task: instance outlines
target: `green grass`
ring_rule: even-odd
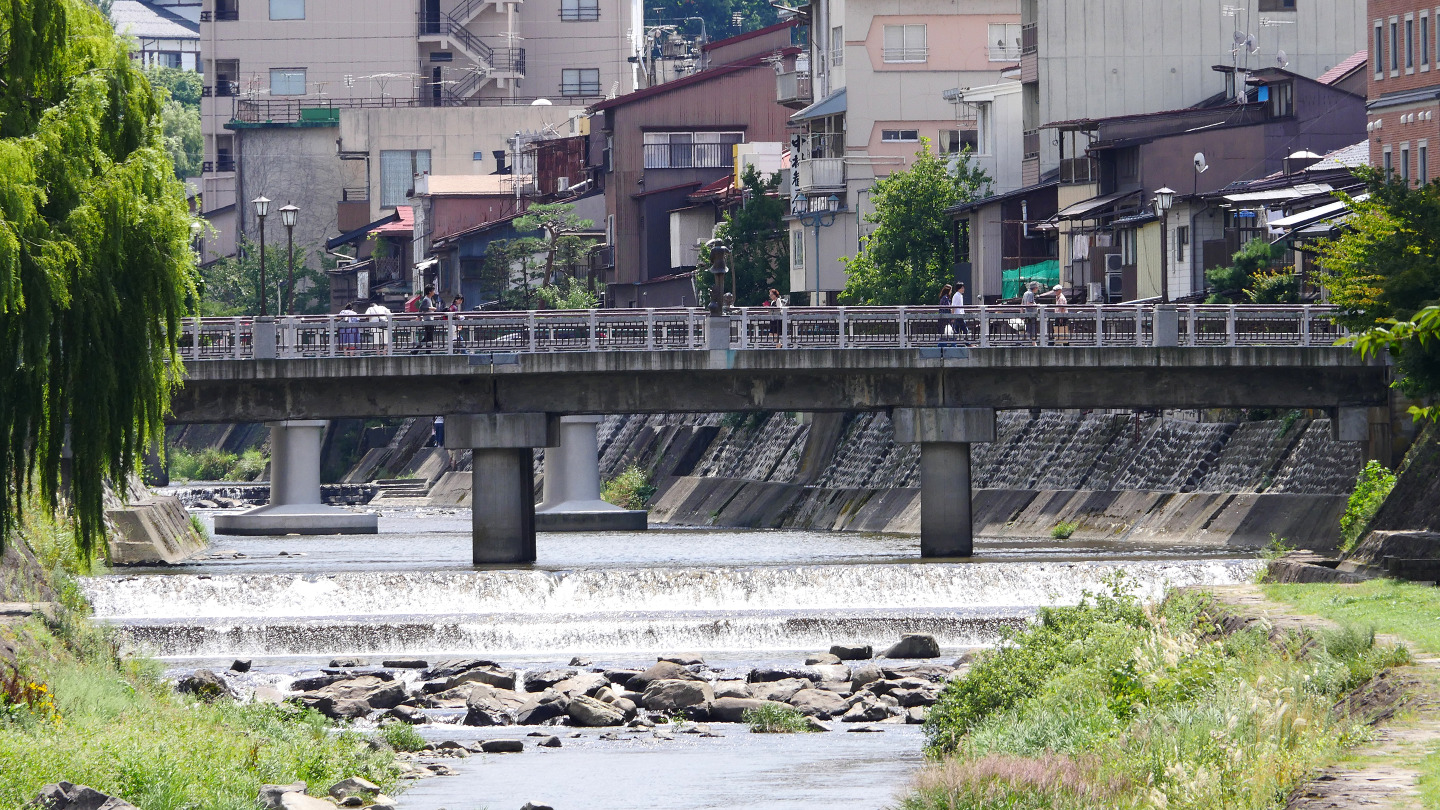
[[[169,472],[172,478],[180,480],[231,481],[254,481],[263,474],[267,461],[266,456],[257,449],[248,450],[239,456],[214,448],[206,448],[194,453],[180,447],[174,447],[169,450]]]
[[[749,725],[752,733],[803,733],[815,731],[807,721],[805,715],[793,707],[764,705],[756,708],[748,709],[742,714],[742,720]]]
[[[409,724],[402,722],[391,722],[380,726],[376,736],[395,750],[410,752],[417,751],[424,747],[425,741],[421,735]]]
[[[1081,607],[1046,609],[1036,624],[979,657],[965,677],[948,685],[925,725],[931,754],[939,760],[918,777],[913,792],[900,803],[905,810],[955,810],[959,808],[1107,809],[1163,807],[1196,810],[1282,808],[1290,791],[1318,766],[1332,761],[1368,731],[1329,712],[1336,700],[1383,669],[1410,661],[1407,650],[1375,645],[1370,631],[1353,629],[1271,641],[1259,627],[1224,636],[1218,632],[1218,609],[1202,594],[1173,595],[1158,607],[1143,607],[1117,587],[1111,595],[1091,597]]]
[[[1355,486],[1340,521],[1342,551],[1350,552],[1364,536],[1370,522],[1396,484],[1397,476],[1377,461],[1371,460],[1358,474]]]
[[[1055,539],[1068,539],[1080,528],[1078,523],[1074,522],[1063,521],[1056,524],[1051,531],[1051,537]]]
[[[656,489],[648,473],[637,465],[631,465],[615,477],[604,483],[601,493],[602,500],[628,510],[645,510]]]
[[[1349,585],[1325,584],[1301,584],[1267,585],[1263,588],[1268,598],[1292,605],[1299,611],[1324,617],[1340,622],[1370,627],[1402,637],[1417,648],[1432,653],[1440,653],[1440,589],[1392,580],[1372,580],[1364,583]]]

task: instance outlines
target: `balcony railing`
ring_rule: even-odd
[[[998,45],[989,46],[988,51],[988,61],[995,62],[1005,61],[1003,62],[1019,61],[1022,51],[1022,49],[1019,44],[1002,46]]]
[[[1037,130],[1028,131],[1023,134],[1023,159],[1035,158],[1039,156],[1040,148],[1040,135]]]
[[[928,48],[922,47],[918,48],[885,48],[882,55],[883,61],[887,63],[924,63],[928,61]]]
[[[568,8],[562,7],[559,12],[561,21],[596,21],[600,19],[600,10],[598,6],[590,7]]]
[[[1038,49],[1038,29],[1036,23],[1027,23],[1022,26],[1021,47],[1020,49],[1022,54],[1036,53]]]
[[[798,166],[800,190],[807,191],[825,189],[842,189],[845,185],[845,172],[843,158],[834,157],[832,158],[814,158],[801,161]]]
[[[777,74],[777,101],[782,104],[793,103],[803,103],[808,104],[812,98],[812,81],[809,72],[792,71],[784,73]]]
[[[431,97],[416,98],[394,97],[349,98],[247,99],[238,102],[235,117],[236,122],[254,124],[274,124],[291,123],[302,120],[335,120],[334,116],[312,111],[351,109],[410,108],[435,106]],[[440,106],[467,107],[491,107],[530,106],[538,97],[477,97],[458,99],[446,97]],[[589,97],[567,98],[566,102],[580,106],[602,101],[603,97]]]
[[[733,166],[734,156],[734,143],[661,143],[644,145],[645,168],[650,169],[683,168],[727,168]]]
[[[238,6],[233,3],[217,3],[217,7],[212,18],[216,21],[238,21],[239,17],[238,10]]]
[[[215,162],[215,170],[218,172],[232,172],[236,170],[236,162],[234,156],[218,156]]]

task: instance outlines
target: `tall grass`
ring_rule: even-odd
[[[257,449],[251,449],[238,456],[215,448],[206,448],[193,453],[183,448],[176,447],[169,449],[169,472],[172,478],[180,480],[231,481],[254,481],[263,474],[267,461],[266,456]]]
[[[1378,647],[1368,629],[1272,639],[1260,627],[1225,635],[1219,632],[1214,608],[1200,595],[1172,596],[1161,608],[1145,608],[1121,593],[1045,612],[1038,623],[980,658],[965,677],[947,686],[926,725],[932,753],[943,759],[920,777],[902,805],[906,810],[973,808],[1192,808],[1199,810],[1283,807],[1288,794],[1311,771],[1366,732],[1347,718],[1331,716],[1335,701],[1385,668],[1410,661],[1404,648]]]
[[[1369,524],[1396,484],[1397,476],[1377,461],[1371,460],[1358,474],[1355,486],[1340,521],[1342,550],[1348,552],[1354,549],[1364,535]]]
[[[656,491],[649,474],[637,465],[631,465],[615,477],[604,483],[601,494],[602,500],[629,510],[644,510]]]
[[[763,705],[758,707],[744,710],[742,720],[749,725],[752,733],[805,733],[819,730],[810,724],[804,714],[794,707],[779,705]]]

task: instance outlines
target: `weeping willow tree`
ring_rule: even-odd
[[[180,368],[175,350],[179,321],[193,292],[193,259],[189,247],[189,216],[183,190],[161,140],[157,98],[101,11],[87,0],[0,0],[0,348],[6,357],[0,368],[0,545],[13,530],[30,491],[38,493],[43,509],[60,506],[62,452],[72,458],[66,489],[80,547],[88,553],[102,535],[105,481],[126,477],[160,430]]]

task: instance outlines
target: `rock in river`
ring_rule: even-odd
[[[649,684],[643,694],[643,704],[648,710],[665,712],[695,706],[702,706],[714,701],[713,689],[708,683],[688,680],[658,680]]]
[[[934,658],[940,656],[940,647],[933,635],[925,634],[904,634],[899,642],[887,650],[883,656],[887,658],[901,658],[905,659]]]
[[[618,726],[623,724],[625,720],[624,712],[613,706],[584,695],[577,695],[571,699],[568,708],[569,717],[577,725],[587,727],[595,727]]]

